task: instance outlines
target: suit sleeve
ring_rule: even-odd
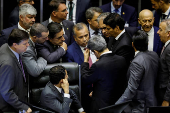
[[[40,57],[36,60],[30,50],[27,51],[22,54],[23,61],[29,74],[34,77],[38,77],[45,68],[47,64],[47,62],[44,58]]]
[[[168,50],[166,55],[165,58],[166,63],[167,63],[169,75],[169,80],[167,81],[170,81],[170,50]],[[167,89],[164,96],[164,100],[168,101],[169,103],[170,101],[170,82],[168,82],[167,87]]]
[[[52,63],[54,63],[58,60],[65,54],[65,50],[61,47],[57,48],[54,52],[50,52],[48,48],[49,47],[43,46],[42,47],[37,50],[39,51],[37,51],[39,55],[43,57],[43,58],[47,60],[47,62],[51,64]]]
[[[18,110],[22,109],[27,111],[29,107],[25,104],[19,101],[19,99],[15,92],[13,90],[15,87],[15,82],[19,82],[15,80],[17,79],[16,78],[17,74],[16,76],[14,72],[17,71],[13,69],[15,68],[7,64],[5,64],[1,66],[0,71],[0,92],[4,100],[13,107]]]
[[[128,83],[128,85],[125,91],[121,97],[120,97],[116,103],[117,104],[130,100],[136,95],[138,87],[139,87],[140,81],[141,80],[144,73],[144,67],[141,65],[135,62],[134,62],[130,65],[129,69],[130,73],[130,77]]]
[[[138,25],[137,16],[137,12],[134,10],[130,19],[129,26],[133,27],[137,27]]]
[[[99,76],[97,75],[101,75],[97,73],[100,73],[99,70],[96,69],[96,65],[94,64],[93,63],[90,69],[89,68],[89,63],[84,62],[83,64],[82,62],[81,68],[82,84],[88,85],[93,83],[99,79]]]
[[[44,96],[42,105],[47,107],[59,113],[68,113],[70,109],[70,106],[73,100],[69,98],[65,97],[63,97],[63,102],[60,102],[57,98],[52,95],[53,94],[48,93],[48,94]]]

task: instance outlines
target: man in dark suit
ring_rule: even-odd
[[[169,45],[170,39],[170,31],[169,33],[170,29],[169,30],[170,26],[170,19],[165,19],[167,20],[164,20],[160,23],[158,32],[157,32],[159,35],[162,42],[165,43],[165,44],[161,52],[160,59],[160,64],[159,79],[158,78],[159,82],[159,104],[163,106],[169,106],[170,98],[170,81],[169,83],[170,77],[170,60],[169,62],[170,56],[170,43]]]
[[[164,19],[167,18],[165,19],[170,18],[170,11],[169,0],[151,0],[152,6],[152,8],[156,9],[152,12],[154,12],[155,21],[154,22],[154,26],[155,26],[159,27],[160,22]]]
[[[74,24],[72,21],[66,20],[68,12],[67,9],[65,2],[66,1],[60,0],[51,0],[49,4],[49,8],[50,12],[51,12],[50,17],[49,19],[41,23],[44,24],[42,25],[48,26],[48,24],[52,22],[61,23],[59,24],[63,25],[64,34],[68,37],[68,42],[66,42],[68,46],[69,45],[74,42],[73,33],[73,29],[72,31]]]
[[[22,61],[20,55],[20,53],[25,52],[28,46],[29,46],[28,42],[29,36],[25,31],[17,29],[13,29],[8,39],[8,44],[5,44],[1,46],[0,51],[0,109],[4,112],[17,112],[20,110],[24,110],[28,112],[30,112],[32,111],[29,106],[28,106],[19,100],[26,101],[27,101],[27,81],[24,70],[23,69]]]
[[[89,41],[87,47],[88,49],[85,50],[84,55],[84,64],[83,62],[81,66],[82,84],[84,85],[93,84],[93,88],[92,101],[90,111],[90,113],[98,113],[98,111],[100,108],[108,106],[114,104],[121,95],[125,89],[127,81],[126,78],[126,71],[127,67],[125,59],[123,57],[113,54],[107,47],[107,45],[103,37],[96,35],[89,39]],[[89,62],[88,64],[89,58],[89,49],[94,52],[94,53],[99,60],[96,63],[92,64],[91,68],[89,70]]]
[[[43,58],[48,61],[46,62],[49,64],[55,63],[59,63],[60,62],[60,58],[65,54],[67,49],[67,45],[64,41],[68,39],[64,39],[68,37],[64,37],[64,34],[62,25],[57,23],[51,22],[53,23],[50,23],[47,27],[49,31],[49,33],[48,40],[44,42],[46,43],[40,44],[36,44],[36,47],[37,53],[39,57],[43,57]]]
[[[19,6],[20,6],[25,3],[32,5],[34,4],[34,0],[18,0],[18,6],[16,6],[10,14],[9,16],[8,23],[8,27],[11,27],[15,25],[19,22]]]
[[[17,24],[12,27],[7,28],[1,31],[0,34],[0,46],[1,46],[5,43],[7,43],[7,38],[8,40],[9,35],[14,28],[16,28],[26,31],[28,34],[30,30],[30,27],[35,23],[35,19],[37,12],[36,10],[32,5],[28,4],[22,4],[19,9],[19,20],[18,24]]]
[[[48,31],[47,27],[46,27],[43,25],[39,23],[35,23],[31,28],[30,33],[29,45],[30,45],[24,53],[22,55],[24,65],[25,64],[27,71],[31,76],[36,77],[40,75],[43,71],[45,68],[47,64],[47,62],[44,58],[40,57],[38,59],[37,54],[37,52],[35,46],[36,43],[41,43],[39,44],[46,42],[44,41],[48,40],[49,31]]]
[[[159,59],[158,55],[154,52],[152,51],[148,51],[148,37],[146,32],[139,30],[134,35],[132,39],[133,41],[132,45],[135,51],[135,57],[132,61],[128,70],[127,77],[129,78],[128,85],[125,91],[116,103],[117,104],[131,100],[135,103],[137,100],[136,104],[132,104],[131,107],[130,111],[127,113],[133,112],[135,109],[135,112],[140,113],[145,113],[146,107],[155,106],[157,105],[157,102],[155,94],[155,84],[157,76],[158,69],[159,63]],[[137,104],[137,101],[138,102],[140,103]]]
[[[123,56],[126,60],[128,65],[129,63],[130,65],[130,61],[133,59],[134,55],[134,49],[132,47],[132,40],[128,33],[127,32],[124,28],[125,21],[124,20],[119,14],[115,13],[111,13],[111,14],[107,16],[104,20],[104,24],[106,24],[107,31],[110,37],[110,39],[108,45],[109,50],[112,50],[112,52],[118,55]]]
[[[74,22],[75,23],[84,22],[82,23],[87,23],[85,16],[85,13],[87,9],[91,6],[91,0],[64,0],[66,1],[66,5],[68,8],[68,13],[67,20],[70,20]],[[70,5],[72,5],[72,9],[71,7]]]
[[[54,110],[55,112],[62,113],[68,113],[70,109],[70,104],[72,109],[72,107],[73,107],[81,113],[85,113],[81,105],[80,101],[79,101],[77,96],[73,90],[69,89],[68,76],[66,69],[62,66],[55,66],[51,68],[49,74],[50,81],[47,84],[41,94],[40,99],[40,104],[45,107]]]
[[[90,36],[89,34],[90,38],[94,35],[102,35],[100,29],[99,31],[99,26],[97,20],[98,16],[102,13],[103,13],[102,9],[98,7],[90,7],[90,8],[86,10],[86,19],[88,23],[89,32]]]
[[[148,46],[148,50],[150,51],[154,51],[159,55],[160,55],[163,45],[158,34],[157,35],[157,30],[158,32],[159,28],[155,26],[153,26],[154,20],[153,14],[150,10],[146,9],[142,10],[139,14],[139,16],[138,21],[141,26],[139,28],[138,26],[139,30],[141,30],[145,31],[148,35],[148,39],[149,41]]]
[[[107,4],[100,6],[100,7],[103,11],[104,12],[118,13],[125,21],[126,22],[125,27],[129,27],[129,26],[133,27],[137,27],[137,14],[135,8],[126,4],[124,4],[124,1],[126,0],[112,0],[112,2],[110,2]]]

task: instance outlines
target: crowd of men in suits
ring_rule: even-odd
[[[27,102],[27,98],[28,76],[37,77],[40,75],[48,64],[67,62],[75,62],[81,65],[82,95],[82,102],[79,101],[75,93],[69,87],[67,70],[61,66],[56,66],[51,69],[49,75],[50,80],[45,87],[41,94],[40,103],[42,107],[61,113],[66,113],[71,112],[70,104],[80,113],[97,113],[100,108],[132,100],[129,106],[124,111],[127,113],[135,112],[140,113],[146,113],[146,108],[153,106],[169,106],[170,98],[170,85],[169,81],[170,77],[170,44],[169,46],[170,40],[170,7],[169,0],[151,0],[152,6],[155,10],[151,11],[147,9],[142,10],[137,19],[137,13],[134,7],[124,4],[124,0],[112,0],[110,2],[99,7],[91,7],[90,0],[50,0],[49,4],[50,18],[41,23],[35,23],[35,19],[37,12],[33,5],[35,0],[19,0],[18,5],[11,13],[9,17],[9,27],[0,32],[0,110],[4,112],[10,112],[24,110],[28,113],[32,112],[31,107],[22,102]]]

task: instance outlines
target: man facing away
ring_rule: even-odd
[[[17,29],[13,29],[8,39],[8,44],[5,44],[1,46],[0,51],[0,109],[4,112],[17,112],[20,110],[24,110],[28,112],[32,112],[32,111],[29,106],[23,103],[22,101],[27,101],[27,85],[28,79],[27,81],[26,75],[24,71],[24,68],[22,64],[21,55],[20,56],[21,53],[26,51],[26,50],[29,45],[28,40],[29,38],[28,33],[25,32],[25,31]]]
[[[41,44],[45,42],[47,40],[48,40],[49,31],[48,31],[47,27],[46,27],[43,25],[39,23],[35,23],[31,28],[30,32],[29,45],[31,45],[27,48],[26,53],[25,51],[22,55],[24,65],[25,64],[27,71],[31,76],[36,77],[40,75],[41,73],[45,68],[47,64],[47,62],[44,58],[40,57],[38,59],[37,54],[37,52],[35,46],[36,43],[40,43]]]
[[[80,113],[85,113],[81,105],[75,92],[70,89],[69,88],[68,77],[67,70],[62,66],[55,66],[51,68],[49,74],[50,81],[47,83],[44,89],[41,94],[40,100],[40,104],[45,107],[54,110],[55,112],[62,113],[68,113],[70,109],[70,105],[75,107],[78,111]]]
[[[134,35],[132,39],[133,40],[132,45],[135,51],[135,57],[132,61],[130,65],[127,74],[128,79],[129,77],[128,84],[128,85],[126,89],[122,95],[116,103],[117,104],[128,101],[128,100],[132,100],[132,103],[136,103],[131,105],[129,111],[126,112],[130,113],[128,112],[146,113],[146,108],[152,106],[156,106],[157,104],[157,102],[155,94],[155,84],[159,67],[159,59],[158,55],[154,52],[152,51],[148,51],[148,38],[147,34],[143,31],[139,30]]]
[[[87,46],[88,49],[85,50],[84,55],[84,64],[83,62],[81,66],[82,84],[85,85],[93,84],[93,90],[91,106],[89,109],[90,109],[90,113],[98,113],[98,111],[100,108],[108,106],[114,104],[121,95],[125,89],[127,81],[126,80],[126,74],[127,65],[125,59],[121,56],[116,55],[111,52],[107,47],[107,45],[103,37],[96,35],[91,38],[90,39]],[[94,53],[99,60],[93,64],[92,65],[90,69],[89,68],[89,62],[88,64],[89,58],[89,49],[94,52]]]

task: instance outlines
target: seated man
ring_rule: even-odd
[[[140,31],[140,29],[133,37],[133,41],[132,45],[135,51],[135,57],[132,61],[130,67],[129,67],[127,75],[129,79],[127,88],[126,89],[123,94],[116,103],[117,104],[128,101],[128,100],[132,100],[132,103],[134,102],[137,104],[132,104],[129,112],[128,110],[127,112],[130,113],[135,110],[136,113],[145,113],[145,109],[146,107],[155,106],[157,105],[157,102],[155,94],[155,84],[157,76],[158,70],[159,59],[158,55],[154,52],[152,51],[148,51],[148,36],[144,31]],[[139,104],[136,103],[138,102]]]
[[[127,81],[126,80],[126,70],[127,68],[126,61],[123,57],[113,54],[107,47],[107,45],[104,38],[100,36],[96,35],[91,38],[90,39],[87,47],[89,48],[85,50],[84,55],[84,64],[83,62],[81,66],[82,84],[85,85],[93,84],[93,88],[92,101],[90,111],[90,113],[98,113],[98,110],[101,108],[114,104],[121,95],[125,89]],[[92,65],[90,69],[89,70],[89,65],[88,61],[89,61],[89,49],[94,53],[99,60],[93,64]]]
[[[49,38],[45,43],[41,44],[37,44],[36,49],[37,49],[37,53],[39,57],[43,57],[43,58],[48,61],[46,62],[49,64],[55,63],[59,63],[60,62],[60,58],[66,53],[67,48],[67,44],[64,42],[65,40],[63,29],[61,24],[56,23],[52,22],[53,23],[50,23],[47,27],[49,31],[49,35],[48,39]]]
[[[67,62],[75,62],[79,64],[80,66],[84,61],[84,56],[83,54],[87,46],[87,43],[89,39],[89,32],[87,26],[83,23],[76,23],[78,24],[74,25],[73,29],[75,42],[74,42],[69,46],[65,56]],[[92,63],[96,62],[97,59],[93,52],[89,52],[91,53],[90,55],[92,62]]]
[[[72,109],[72,107],[73,107],[77,109],[79,112],[80,113],[85,113],[81,105],[75,92],[70,89],[69,88],[68,77],[66,69],[62,66],[55,66],[51,68],[49,74],[50,81],[47,84],[41,94],[40,100],[40,104],[45,107],[53,110],[59,113],[68,113],[70,109],[70,104]]]
[[[47,39],[48,41],[48,37],[49,33],[47,28],[43,25],[39,23],[35,23],[31,28],[30,32],[29,45],[30,45],[27,49],[22,55],[23,61],[26,67],[27,71],[31,76],[36,77],[40,75],[40,74],[45,68],[47,64],[47,61],[43,58],[41,57],[37,58],[37,54],[35,46],[35,43],[44,43]]]

